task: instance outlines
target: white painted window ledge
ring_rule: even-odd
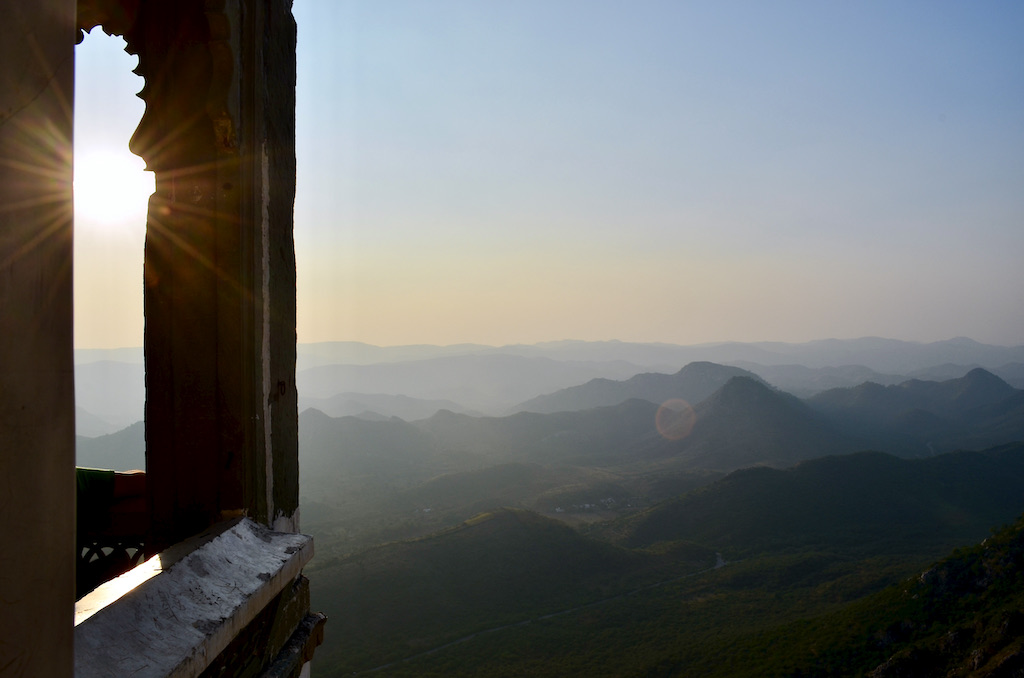
[[[239,518],[214,527],[155,556],[125,574],[101,586],[75,604],[75,677],[80,678],[120,675],[142,678],[177,678],[196,675],[206,668],[270,601],[299,575],[303,566],[313,557],[312,537],[296,533],[274,532],[246,518]]]

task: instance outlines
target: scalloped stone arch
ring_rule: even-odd
[[[78,0],[78,33],[98,28],[126,39],[126,52],[138,56],[145,112],[128,146],[155,173],[156,189],[149,203],[144,264],[147,471],[150,481],[155,550],[208,526],[224,515],[241,512],[278,528],[297,529],[297,401],[294,376],[295,282],[292,213],[294,197],[294,55],[295,27],[288,3],[235,0]]]
[[[234,121],[238,114],[238,102],[229,100],[238,90],[233,85],[236,45],[232,45],[232,20],[225,11],[226,2],[195,0],[166,1],[156,0],[78,0],[79,43],[86,33],[98,27],[108,34],[123,37],[126,42],[125,52],[140,58],[135,73],[144,79],[144,86],[138,95],[146,104],[145,113],[129,145],[130,149],[146,161],[147,169],[157,172],[183,170],[210,162],[210,157],[238,152]]]
[[[157,184],[147,219],[145,282],[148,484],[153,528],[149,548],[156,551],[225,516],[240,513],[279,530],[297,528],[297,412],[294,383],[295,279],[293,246],[295,31],[289,0],[81,0],[0,0],[5,22],[0,47],[0,371],[0,447],[0,474],[7,480],[0,494],[0,524],[10,545],[0,561],[0,672],[36,676],[74,675],[75,429],[73,342],[73,161],[72,157],[75,31],[94,27],[125,36],[144,76],[147,116],[130,144],[156,172]],[[308,609],[307,587],[287,586],[258,619],[294,619]],[[313,627],[300,627],[290,638],[306,638],[286,660],[298,671],[317,642]],[[256,635],[247,629],[221,656],[269,664],[274,656],[255,657],[246,643]],[[239,675],[241,667],[220,663],[210,670]]]

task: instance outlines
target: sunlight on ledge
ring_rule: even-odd
[[[197,675],[213,661],[274,598],[300,575],[303,566],[313,557],[313,538],[302,534],[273,532],[244,517],[219,525],[152,558],[127,573],[97,588],[75,606],[75,676],[130,675],[160,677]]]

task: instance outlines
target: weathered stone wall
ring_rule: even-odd
[[[295,388],[295,278],[293,250],[295,27],[287,0],[79,0],[78,21],[125,35],[131,52],[139,54],[147,110],[130,146],[156,171],[157,189],[150,203],[145,254],[147,405],[147,467],[155,547],[166,546],[236,512],[281,529],[298,528],[297,403]],[[5,547],[0,550],[0,671],[6,676],[71,676],[75,527],[72,265],[72,136],[76,0],[0,0],[3,36],[0,40],[0,519]]]
[[[72,619],[74,599],[74,415],[72,281],[72,173],[71,150],[75,28],[75,0],[0,0],[0,17],[4,18],[0,43],[0,535],[0,672],[5,676],[70,676],[72,671]]]
[[[139,55],[139,73],[147,82],[141,94],[148,107],[130,146],[156,174],[156,191],[150,202],[145,258],[147,472],[152,490],[154,545],[159,548],[206,527],[227,513],[241,512],[278,529],[296,529],[298,497],[297,436],[297,400],[295,388],[295,265],[292,235],[295,176],[294,141],[295,27],[287,1],[264,2],[183,0],[152,0],[139,5],[130,28],[125,31],[129,51]]]
[[[273,520],[282,530],[281,519],[290,519],[292,529],[298,529],[298,409],[295,376],[296,350],[296,266],[293,241],[295,181],[296,175],[295,147],[296,27],[288,2],[269,3],[263,34],[266,61],[260,94],[263,110],[267,112],[263,133],[268,149],[268,175],[270,186],[267,215],[269,280],[268,284],[270,383],[269,399],[272,430],[274,477],[289,480],[273,483]]]

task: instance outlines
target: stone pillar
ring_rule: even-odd
[[[0,531],[5,545],[0,551],[0,672],[5,676],[70,676],[72,672],[72,624],[74,603],[75,483],[72,275],[72,171],[71,150],[75,28],[75,0],[0,0],[0,14],[3,18],[0,41]]]
[[[295,368],[295,265],[292,235],[295,180],[294,137],[295,27],[287,0],[152,0],[141,4],[126,37],[129,52],[138,54],[147,109],[130,145],[156,175],[156,191],[150,203],[145,254],[145,313],[147,478],[151,492],[154,548],[158,549],[201,530],[226,515],[240,512],[277,529],[297,530],[298,485]]]

